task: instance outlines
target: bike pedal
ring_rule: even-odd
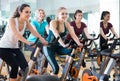
[[[33,73],[35,74],[39,74],[39,71],[37,69],[33,69]]]

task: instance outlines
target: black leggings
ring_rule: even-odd
[[[0,59],[1,57],[3,61],[4,60],[10,67],[11,65],[10,78],[17,78],[18,70],[18,69],[20,66],[21,70],[25,71],[28,66],[28,64],[23,54],[20,50],[19,48],[12,49],[10,48],[0,48]]]
[[[103,46],[103,45],[106,41],[101,35],[100,37],[100,47],[101,51],[109,48],[107,47],[109,46]],[[100,59],[102,62],[102,55],[100,55]]]

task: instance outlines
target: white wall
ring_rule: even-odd
[[[76,9],[80,9],[84,11],[89,11],[87,10],[91,11],[95,11],[99,9],[99,0],[37,0],[37,7],[39,8],[43,8],[46,12],[48,14],[56,14],[57,9],[62,6],[67,8],[68,10],[68,12],[75,12]]]

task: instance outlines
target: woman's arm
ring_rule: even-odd
[[[101,27],[100,29],[100,33],[104,39],[108,39],[106,35],[104,33]]]
[[[49,27],[48,24],[45,28],[45,30],[47,33],[48,36],[49,32]]]
[[[53,33],[56,38],[59,37],[60,37],[58,41],[60,44],[61,45],[64,47],[66,47],[62,39],[61,38],[57,29],[58,23],[57,22],[59,21],[55,20],[52,20],[50,23],[50,29]]]
[[[80,47],[82,45],[79,40],[74,31],[73,26],[72,28],[68,22],[66,23],[66,27],[72,38]]]
[[[45,45],[47,45],[48,44],[44,38],[36,31],[28,21],[26,21],[27,23],[27,27],[34,36],[39,37],[40,41]]]
[[[86,38],[93,39],[93,36],[92,38],[88,32],[87,27],[85,27],[84,29],[85,35],[88,37]]]
[[[18,32],[15,26],[16,26],[15,23],[14,17],[13,19],[12,17],[9,21],[9,26],[12,30],[14,34],[18,40],[22,41],[22,42],[27,44],[30,45],[30,42],[28,41],[19,33]]]
[[[110,28],[112,29],[110,29],[113,34],[115,34],[116,38],[118,38],[118,36],[113,27]]]

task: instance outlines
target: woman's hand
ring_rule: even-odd
[[[43,45],[48,45],[48,42],[43,38],[42,37],[41,41]]]
[[[35,48],[36,45],[34,43],[30,42],[29,46],[32,46],[30,47]]]
[[[81,43],[77,46],[82,47],[83,47],[83,44]]]
[[[65,48],[69,47],[69,44],[64,44],[63,47]]]
[[[81,47],[81,45],[76,49],[80,52],[81,52],[83,47],[83,44]]]

